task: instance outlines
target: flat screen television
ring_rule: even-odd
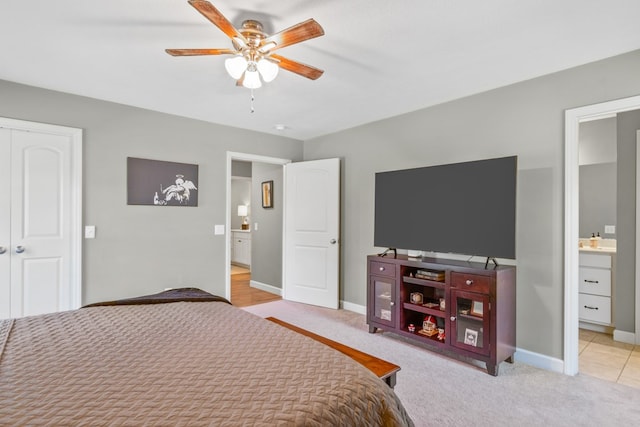
[[[375,213],[374,246],[381,247],[487,257],[487,261],[496,258],[515,259],[517,156],[375,173]]]

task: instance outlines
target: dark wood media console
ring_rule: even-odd
[[[431,258],[411,258],[405,255],[386,256],[370,255],[368,259],[368,273],[367,320],[370,333],[375,333],[378,328],[427,344],[440,351],[452,353],[485,362],[489,374],[497,376],[500,362],[505,361],[512,363],[516,342],[516,269],[512,266],[496,266],[479,263]]]

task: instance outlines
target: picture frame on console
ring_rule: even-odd
[[[481,301],[473,301],[471,306],[470,313],[471,315],[479,317],[483,317],[483,302]]]
[[[477,347],[478,335],[478,331],[468,328],[466,328],[465,333],[465,335],[464,344],[474,346],[472,347]]]

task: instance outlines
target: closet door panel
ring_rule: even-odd
[[[5,189],[0,195],[0,253],[0,289],[0,319],[6,318],[10,317],[10,303],[11,299],[10,288],[10,252],[11,248],[10,235],[10,198],[8,184],[11,178],[11,150],[10,137],[11,131],[8,129],[0,128],[0,182],[5,183]]]

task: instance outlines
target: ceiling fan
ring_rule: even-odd
[[[245,20],[240,29],[236,29],[211,3],[205,0],[189,0],[188,3],[226,34],[231,40],[234,49],[223,48],[201,49],[166,49],[167,53],[173,56],[234,55],[225,61],[225,67],[228,73],[236,80],[237,84],[252,89],[260,88],[263,82],[269,82],[276,78],[279,67],[312,80],[319,78],[325,71],[278,55],[273,52],[279,49],[317,37],[324,35],[324,29],[313,19],[309,19],[270,36],[263,32],[261,22],[254,20]]]

